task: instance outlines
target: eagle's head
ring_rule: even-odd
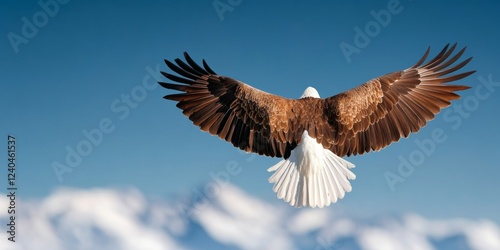
[[[307,87],[300,98],[312,97],[315,98],[320,98],[319,94],[315,88],[311,87]]]

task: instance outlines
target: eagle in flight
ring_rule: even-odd
[[[241,150],[283,159],[267,171],[274,172],[269,179],[278,198],[283,200],[296,207],[324,207],[334,203],[352,189],[350,181],[356,177],[351,170],[355,166],[341,157],[377,151],[421,128],[452,101],[461,97],[454,92],[471,88],[463,85],[451,85],[446,83],[461,79],[475,72],[454,73],[469,63],[472,57],[453,65],[464,54],[465,48],[453,55],[457,44],[450,47],[446,45],[438,55],[426,63],[430,47],[416,64],[404,70],[394,72],[378,77],[345,92],[322,99],[314,88],[308,86],[299,99],[290,99],[265,92],[232,78],[219,75],[212,70],[203,59],[203,67],[194,62],[188,54],[184,53],[185,61],[174,59],[175,63],[165,60],[166,65],[178,75],[161,72],[166,78],[177,83],[159,82],[162,87],[182,92],[166,95],[165,99],[176,101],[183,114],[202,130],[229,142]]]

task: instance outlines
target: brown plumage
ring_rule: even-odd
[[[164,76],[178,84],[159,82],[163,87],[183,92],[178,94],[169,94],[164,98],[178,102],[177,106],[196,126],[231,143],[242,150],[272,157],[293,158],[288,162],[281,162],[270,169],[277,172],[269,181],[276,183],[275,188],[278,196],[296,206],[319,206],[328,205],[344,195],[344,191],[350,191],[350,185],[347,179],[355,179],[354,174],[348,169],[354,166],[339,157],[361,154],[379,150],[421,128],[442,109],[450,105],[452,101],[460,97],[454,92],[470,88],[467,86],[446,84],[466,77],[474,72],[455,73],[469,62],[472,57],[453,65],[464,54],[465,48],[452,56],[457,44],[450,47],[447,44],[437,56],[425,63],[430,48],[416,64],[407,69],[387,74],[373,79],[355,88],[328,98],[320,99],[314,88],[308,88],[301,99],[289,99],[264,92],[232,78],[218,75],[203,61],[203,68],[195,63],[188,54],[184,52],[185,62],[177,58],[174,63],[165,60],[167,66],[179,76],[161,72]],[[292,149],[300,147],[301,152],[294,156]],[[302,145],[302,140],[307,140],[310,145]],[[311,139],[322,147],[310,144]],[[320,177],[315,176],[318,170]]]
[[[177,105],[194,124],[212,135],[216,135],[243,150],[274,157],[288,157],[292,148],[298,143],[304,130],[308,130],[310,136],[339,156],[362,154],[374,150],[379,150],[421,128],[442,109],[450,105],[450,101],[460,98],[454,91],[469,89],[468,86],[444,84],[461,79],[473,73],[473,71],[448,76],[467,64],[473,58],[469,58],[453,67],[448,67],[460,58],[466,48],[459,51],[455,56],[450,57],[457,44],[448,49],[448,45],[433,59],[423,64],[429,53],[429,48],[423,57],[413,66],[405,70],[391,73],[373,79],[353,89],[325,99],[310,98],[296,99],[288,99],[261,91],[235,79],[218,75],[203,61],[204,69],[196,64],[187,53],[184,53],[187,64],[179,59],[174,60],[178,65],[165,61],[168,66],[181,77],[162,72],[166,78],[183,84],[160,83],[163,87],[181,91],[185,93],[166,95],[166,99],[177,101]]]

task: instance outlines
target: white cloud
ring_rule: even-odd
[[[364,227],[358,231],[359,241],[362,249],[371,250],[398,250],[402,249],[413,250],[430,250],[434,249],[429,243],[427,239],[421,235],[407,230],[401,225],[391,225],[393,226],[381,227],[371,227],[373,226]]]
[[[325,209],[309,209],[305,208],[300,210],[290,221],[288,225],[291,232],[295,234],[304,234],[314,230],[319,229],[325,226],[328,221],[329,215],[329,210]]]
[[[283,232],[281,223],[282,219],[281,214],[277,213],[280,209],[269,205],[247,195],[240,190],[232,186],[227,185],[223,189],[219,196],[216,197],[214,202],[204,209],[197,211],[195,216],[205,230],[216,240],[229,245],[234,245],[242,249],[292,249],[292,243],[288,236]]]
[[[45,199],[38,202],[30,201],[23,206],[21,213],[17,215],[18,221],[18,240],[14,245],[20,249],[108,249],[112,248],[119,249],[182,249],[179,245],[168,235],[155,228],[145,224],[141,220],[141,216],[146,212],[147,204],[142,194],[135,190],[120,191],[107,189],[80,190],[72,189],[61,189]]]
[[[232,185],[224,185],[215,197],[209,198],[207,203],[193,209],[193,213],[187,213],[178,207],[179,200],[151,200],[135,189],[122,190],[110,189],[73,189],[63,188],[40,200],[18,200],[20,210],[17,210],[16,225],[18,230],[15,243],[9,242],[4,229],[0,230],[0,250],[81,249],[205,249],[207,245],[219,248],[226,246],[241,249],[385,249],[444,249],[459,245],[466,249],[500,249],[500,227],[493,222],[486,220],[473,220],[460,218],[443,220],[429,219],[413,214],[397,217],[372,218],[367,221],[336,214],[334,208],[322,209],[297,209],[282,205],[276,206],[250,196]],[[0,225],[6,225],[8,221],[7,209],[0,209]],[[7,208],[9,202],[4,194],[0,194],[0,207]],[[198,236],[196,244],[191,241]],[[185,208],[194,204],[184,204]]]
[[[489,221],[484,220],[482,221],[476,222],[468,228],[464,230],[468,238],[470,243],[473,248],[478,249],[500,249],[500,231],[499,227],[495,224]]]

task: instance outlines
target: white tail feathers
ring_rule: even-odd
[[[280,162],[268,169],[269,172],[275,171],[273,175],[269,178],[269,183],[275,183],[273,189],[277,194],[278,198],[283,200],[296,207],[320,207],[328,206],[338,200],[343,198],[346,192],[350,192],[352,188],[349,180],[353,180],[357,177],[351,172],[350,168],[354,168],[354,164],[347,161],[336,155],[329,150],[325,149],[312,138],[308,136],[307,130],[302,137],[302,143],[293,150],[289,158]]]

